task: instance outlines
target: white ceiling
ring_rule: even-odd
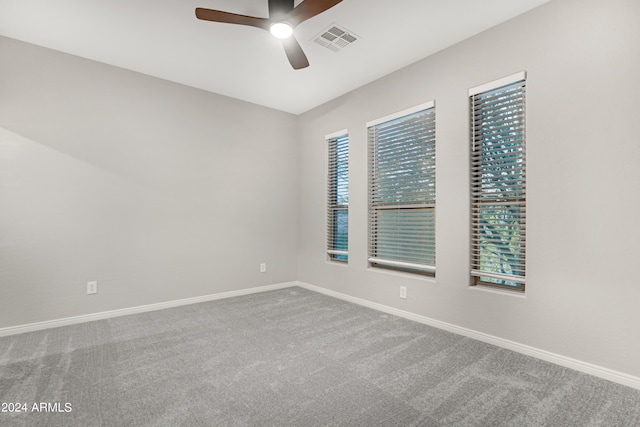
[[[201,7],[254,16],[267,17],[267,0],[0,0],[0,35],[16,39],[258,104],[297,114],[301,113],[542,4],[550,0],[347,0],[298,26],[294,33],[309,58],[310,67],[297,71],[292,69],[278,40],[265,31],[257,28],[201,21],[195,18],[194,8]],[[333,23],[346,28],[360,38],[340,52],[333,52],[312,42],[315,37]]]

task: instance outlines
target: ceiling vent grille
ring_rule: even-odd
[[[359,38],[350,31],[334,23],[314,38],[313,41],[318,44],[334,52],[337,52],[348,46],[357,40]]]

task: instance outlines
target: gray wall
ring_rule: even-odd
[[[295,116],[0,37],[1,76],[0,81],[0,327],[23,324],[296,280],[295,256],[297,207]],[[86,281],[98,280],[99,294],[86,296]],[[268,273],[259,273],[260,262],[268,263]]]
[[[636,0],[555,0],[539,8],[306,113],[300,117],[300,182],[298,252],[298,277],[300,281],[460,326],[640,377],[640,309],[640,287],[636,270],[640,256],[639,196],[640,170],[640,145],[636,123],[640,114],[640,78],[640,3]],[[522,70],[527,70],[528,254],[526,297],[469,288],[468,89]],[[367,215],[366,122],[429,100],[436,101],[437,139],[437,274],[436,280],[370,269],[367,264]],[[346,128],[350,130],[350,265],[346,266],[325,262],[325,154],[324,135]],[[408,287],[408,300],[399,300],[399,285]]]

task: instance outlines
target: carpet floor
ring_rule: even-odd
[[[0,338],[0,426],[475,426],[640,426],[640,391],[454,334],[296,287]]]

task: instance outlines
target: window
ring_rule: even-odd
[[[375,266],[431,275],[435,274],[435,104],[430,102],[396,114],[368,123],[369,171],[369,264]]]
[[[472,285],[482,284],[517,290],[525,290],[525,257],[526,205],[525,182],[525,73],[523,72],[470,90],[471,138],[471,266]]]
[[[327,207],[327,218],[328,222],[327,233],[327,252],[331,260],[347,262],[348,258],[348,201],[349,197],[348,172],[348,135],[346,130],[326,136],[328,157],[327,194],[328,198]]]

